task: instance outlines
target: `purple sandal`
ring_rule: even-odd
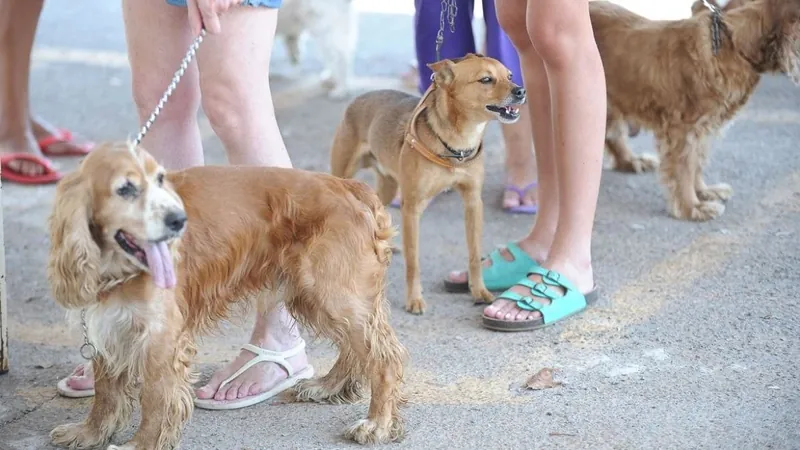
[[[538,210],[538,205],[526,205],[520,204],[519,206],[509,207],[504,207],[504,210],[511,213],[530,214],[536,214]],[[508,191],[512,191],[518,194],[521,204],[526,193],[537,185],[535,181],[521,188],[519,188],[510,184],[506,185],[505,190]]]

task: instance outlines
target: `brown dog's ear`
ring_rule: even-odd
[[[454,73],[452,69],[454,65],[453,61],[448,59],[444,59],[427,65],[433,72],[432,80],[437,83],[447,84],[451,82],[454,77]]]
[[[67,175],[57,186],[53,210],[49,219],[50,246],[47,270],[47,275],[55,301],[65,308],[77,308],[86,306],[96,302],[100,280],[100,249],[92,236],[90,228],[91,194],[86,182],[78,171]]]

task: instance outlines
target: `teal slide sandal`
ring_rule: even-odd
[[[506,248],[513,258],[511,261],[506,260],[501,253],[500,249],[493,250],[487,257],[493,262],[489,267],[482,267],[484,283],[489,291],[503,291],[508,289],[515,285],[520,279],[526,277],[532,268],[539,267],[538,263],[528,256],[516,243],[511,242],[506,245]],[[470,292],[469,284],[468,280],[462,283],[455,283],[446,279],[444,282],[446,291],[452,293],[466,293]]]
[[[530,295],[522,295],[507,290],[496,298],[515,302],[518,308],[528,311],[539,311],[542,316],[534,319],[522,321],[499,319],[482,315],[483,324],[486,328],[498,331],[530,331],[546,327],[582,311],[590,304],[594,303],[598,297],[596,288],[583,295],[575,286],[560,273],[537,266],[529,270],[527,275],[514,284],[524,286],[530,290]],[[532,274],[539,274],[542,278],[542,282],[534,282],[526,278]],[[565,290],[563,295],[550,287],[559,287]],[[548,299],[551,303],[546,305],[536,299]]]

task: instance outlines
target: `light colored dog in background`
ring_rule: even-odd
[[[639,172],[659,168],[668,199],[668,212],[675,218],[697,221],[714,219],[724,213],[725,203],[732,195],[732,188],[727,184],[706,185],[702,172],[709,158],[709,142],[746,104],[764,74],[784,74],[800,84],[800,0],[752,0],[741,2],[738,7],[727,5],[719,20],[718,52],[714,55],[711,11],[698,9],[692,17],[681,20],[650,20],[608,1],[590,1],[590,15],[594,32],[605,70],[608,100],[606,147],[619,171]],[[626,141],[628,122],[652,131],[657,142],[659,157],[633,154]]]
[[[310,36],[314,41],[321,55],[325,69],[323,73],[323,84],[328,91],[328,96],[333,99],[342,99],[349,94],[353,62],[358,34],[358,22],[353,0],[284,0],[279,12],[276,34],[283,38],[292,64],[297,67],[301,60],[306,37]]]

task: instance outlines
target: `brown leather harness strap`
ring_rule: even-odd
[[[405,139],[409,146],[428,160],[451,171],[455,170],[457,166],[452,163],[449,159],[441,156],[433,152],[424,145],[419,138],[416,131],[416,123],[419,116],[427,107],[424,103],[435,88],[435,84],[432,83],[419,102],[413,113],[406,130]],[[475,159],[480,152],[482,146],[482,142],[475,153],[475,156],[469,160],[463,165],[467,165]]]

